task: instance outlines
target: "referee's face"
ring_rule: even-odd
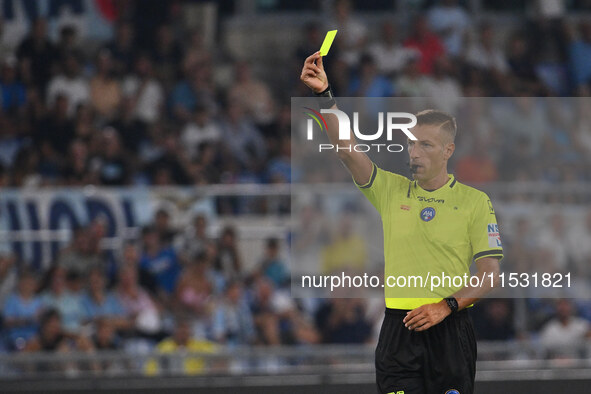
[[[454,150],[455,146],[446,132],[441,130],[437,125],[420,125],[413,128],[412,132],[417,139],[416,141],[411,140],[407,140],[410,165],[413,169],[414,179],[421,181],[428,181],[444,173],[447,174],[447,162]]]

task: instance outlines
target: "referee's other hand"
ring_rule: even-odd
[[[444,301],[442,302],[423,305],[411,311],[409,311],[403,321],[405,325],[409,330],[416,331],[423,331],[439,323],[452,312]]]
[[[328,81],[326,73],[323,66],[323,61],[319,51],[310,56],[305,60],[300,79],[315,93],[320,93],[328,88]]]

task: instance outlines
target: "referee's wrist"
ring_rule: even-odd
[[[446,304],[450,311],[450,314],[454,314],[458,312],[459,308],[459,306],[458,302],[456,298],[452,296],[453,297],[448,297],[442,300],[442,302],[444,302]]]
[[[322,91],[317,93],[313,92],[315,97],[318,99],[318,103],[320,108],[323,109],[329,109],[336,105],[336,101],[333,94],[330,84],[328,84],[326,88]]]

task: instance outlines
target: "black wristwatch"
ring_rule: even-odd
[[[329,84],[328,87],[323,91],[319,93],[314,93],[315,96],[319,98],[319,107],[322,109],[329,109],[333,107],[336,103],[336,101],[333,95],[333,93]]]
[[[457,312],[459,308],[459,306],[456,298],[454,297],[447,297],[449,298],[445,298],[445,300],[447,304],[451,311],[451,314],[453,314]]]

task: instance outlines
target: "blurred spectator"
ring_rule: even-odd
[[[273,238],[269,238],[266,242],[265,254],[259,266],[259,272],[270,280],[271,280],[275,287],[283,287],[288,283],[289,277],[289,272],[285,264],[280,255],[279,239]]]
[[[81,302],[85,312],[85,320],[96,323],[100,320],[106,321],[114,328],[125,330],[129,330],[132,326],[131,321],[125,315],[125,313],[118,299],[106,289],[106,279],[104,275],[100,270],[95,269],[90,272],[88,279],[88,288],[82,297]]]
[[[202,214],[196,214],[192,220],[191,225],[186,228],[185,232],[182,236],[180,248],[185,258],[189,259],[199,255],[208,253],[208,246],[212,245],[213,243],[208,234],[207,230],[208,226],[207,227],[208,222],[206,216]],[[207,257],[213,257],[212,255]]]
[[[512,73],[519,79],[519,83],[524,85],[532,94],[539,93],[540,89],[540,83],[537,75],[534,54],[527,41],[521,34],[516,34],[509,38],[507,61]]]
[[[172,132],[168,132],[167,134],[161,137],[160,145],[160,153],[146,165],[146,170],[150,177],[153,185],[186,185],[190,183],[190,177],[186,170],[187,162],[184,152],[179,149],[179,140],[177,135]]]
[[[113,56],[114,64],[114,70],[117,76],[121,77],[127,74],[131,69],[135,55],[136,49],[134,45],[134,35],[133,28],[130,22],[123,20],[118,23],[116,27],[114,39],[106,45],[106,49],[108,49]]]
[[[322,44],[323,40],[323,35],[322,26],[315,22],[307,22],[301,31],[302,37],[302,41],[297,48],[295,52],[295,59],[294,59],[298,72],[301,70],[301,62],[309,56],[318,51]]]
[[[101,138],[102,146],[101,154],[91,159],[91,166],[98,174],[98,179],[101,184],[111,186],[121,186],[129,183],[130,174],[130,170],[127,158],[122,149],[119,135],[115,129],[111,127],[107,127],[102,132]]]
[[[237,62],[234,71],[235,75],[233,84],[227,95],[227,99],[238,104],[244,109],[246,114],[258,125],[266,125],[272,122],[276,116],[276,111],[275,104],[270,89],[266,84],[252,76],[251,66],[246,62]]]
[[[191,118],[191,114],[195,109],[197,105],[209,106],[212,110],[216,108],[215,92],[212,79],[208,68],[203,65],[196,65],[189,68],[185,74],[185,78],[176,84],[170,96],[170,106],[173,114],[176,119],[182,122],[188,122]]]
[[[21,42],[16,51],[17,56],[22,66],[23,79],[25,83],[32,83],[41,92],[45,92],[56,62],[58,61],[58,52],[47,36],[47,20],[39,18],[34,21],[30,34]]]
[[[569,61],[574,87],[578,95],[587,96],[591,94],[591,90],[589,84],[591,81],[591,24],[587,21],[582,21],[579,25],[579,37],[571,41],[569,48]]]
[[[19,275],[17,288],[15,292],[8,297],[3,307],[2,313],[4,318],[3,327],[4,327],[9,349],[14,350],[22,350],[25,346],[26,341],[35,335],[39,318],[43,308],[43,304],[41,298],[35,294],[37,289],[37,282],[34,276],[30,272],[24,271]]]
[[[548,133],[546,114],[543,104],[531,97],[515,97],[511,102],[503,111],[493,118],[497,128],[502,129],[516,140],[523,138],[527,140],[528,150],[516,153],[523,155],[534,155],[538,154],[543,141]],[[523,163],[523,157],[518,161]]]
[[[324,343],[333,343],[346,344],[363,343],[369,339],[371,334],[371,324],[365,320],[364,309],[364,301],[360,299],[342,298],[331,298],[316,311],[315,319],[322,336]]]
[[[459,0],[443,0],[437,5],[431,8],[428,12],[428,19],[430,28],[442,38],[447,53],[452,57],[456,57],[460,56],[465,42],[467,30],[469,29],[471,22],[470,17],[466,10],[458,4]]]
[[[465,58],[467,63],[477,68],[499,74],[504,74],[508,72],[508,65],[503,50],[494,43],[494,31],[492,25],[485,23],[480,26],[479,37],[478,41],[469,46],[466,52]]]
[[[82,139],[76,139],[70,144],[69,151],[62,173],[65,185],[78,186],[82,186],[93,183],[94,179],[91,174],[88,148]]]
[[[358,76],[351,79],[348,96],[367,97],[389,97],[394,94],[394,90],[390,81],[382,75],[378,74],[377,68],[374,60],[370,55],[364,54],[359,61],[359,71]]]
[[[197,185],[217,184],[221,183],[221,177],[220,168],[218,164],[219,157],[217,147],[209,143],[202,143],[198,149],[198,159],[192,163],[192,172],[193,182]]]
[[[493,341],[507,341],[515,338],[515,333],[513,315],[511,307],[511,300],[505,299],[489,299],[480,301],[478,308],[478,318],[475,317],[475,329],[478,340]]]
[[[461,87],[458,82],[453,76],[452,71],[452,65],[447,58],[442,57],[434,60],[432,70],[432,75],[423,76],[421,87],[425,96],[432,98],[429,102],[429,105],[451,114],[455,114],[461,102],[462,92]]]
[[[172,243],[176,235],[176,231],[171,223],[170,213],[167,209],[163,208],[158,208],[154,216],[154,227],[158,234],[161,244],[165,246],[172,246]]]
[[[9,296],[16,290],[19,276],[17,272],[16,259],[14,255],[7,251],[0,251],[0,306],[4,306]]]
[[[203,33],[198,29],[196,29],[191,31],[188,35],[189,39],[185,41],[184,55],[183,64],[195,64],[204,63],[210,61],[213,54],[208,49]]]
[[[170,87],[172,86],[173,82],[177,77],[178,66],[181,62],[182,56],[182,50],[175,38],[171,26],[164,24],[157,27],[155,37],[155,41],[154,45],[151,49],[151,57],[154,61],[156,73],[161,81],[163,81],[165,86]]]
[[[6,57],[2,63],[0,82],[1,101],[2,109],[5,113],[18,114],[23,111],[26,101],[26,90],[24,84],[17,79],[17,59],[13,57]]]
[[[99,123],[103,123],[105,119],[98,119],[95,115],[95,109],[88,103],[86,104],[81,104],[77,107],[73,121],[73,124],[75,137],[80,138],[87,142],[91,146],[95,140],[96,134],[99,134],[97,127]]]
[[[352,219],[350,216],[345,215],[339,222],[338,226],[333,229],[333,238],[329,245],[326,246],[322,252],[322,261],[321,272],[325,274],[329,274],[343,271],[352,270],[361,272],[367,264],[367,247],[365,241],[354,229]]]
[[[27,344],[24,350],[30,352],[34,352],[38,351],[66,353],[72,351],[78,351],[91,352],[94,350],[91,342],[86,337],[75,335],[64,330],[61,321],[61,316],[58,310],[54,309],[49,309],[43,313],[40,319],[40,325],[38,335],[32,338]]]
[[[66,271],[76,271],[80,277],[87,277],[89,272],[94,268],[104,269],[104,263],[101,258],[92,249],[91,236],[87,227],[78,227],[73,230],[73,235],[71,243],[61,251],[57,261],[57,265]]]
[[[252,308],[254,323],[257,330],[259,343],[265,345],[295,344],[308,343],[315,343],[319,342],[319,335],[311,323],[303,319],[289,294],[285,292],[275,290],[271,281],[264,277],[258,277],[254,284],[254,296],[252,302]]]
[[[202,318],[207,317],[210,312],[211,298],[214,288],[213,283],[214,279],[211,276],[208,257],[204,254],[200,254],[187,263],[180,276],[175,292],[177,301],[182,308],[188,313],[198,318]]]
[[[364,24],[354,18],[351,14],[352,8],[352,4],[350,0],[337,0],[334,4],[334,11],[335,19],[326,24],[328,30],[337,29],[339,32],[336,38],[336,43],[339,51],[345,63],[350,66],[354,66],[358,63],[360,54],[366,43],[368,33]],[[311,53],[306,56],[310,56]]]
[[[138,154],[141,148],[146,145],[147,139],[147,124],[136,118],[133,99],[128,97],[123,97],[121,105],[118,109],[118,114],[114,120],[108,125],[118,131],[123,145],[123,149],[129,154],[130,163],[134,163],[140,160]]]
[[[550,358],[564,358],[580,356],[584,351],[584,339],[591,337],[590,323],[582,318],[575,316],[574,307],[571,301],[567,299],[561,299],[556,302],[556,317],[545,324],[540,333],[540,338],[541,342],[545,347]]]
[[[412,48],[406,48],[401,45],[398,39],[395,24],[389,21],[387,21],[382,24],[381,31],[380,40],[372,44],[369,48],[369,52],[375,61],[379,73],[387,77],[392,78],[400,73],[409,60],[421,57],[419,52]]]
[[[81,335],[77,335],[64,331],[61,322],[60,312],[54,309],[49,309],[43,313],[40,319],[40,324],[38,334],[27,342],[24,352],[55,352],[59,353],[82,352],[91,353],[95,351],[91,341],[86,337]],[[68,373],[75,373],[81,369],[86,369],[90,368],[97,369],[97,365],[93,363],[90,365],[85,365],[73,362],[63,358],[60,362],[40,362],[37,366],[38,370],[43,372],[52,371],[60,371]]]
[[[214,310],[212,331],[214,339],[218,342],[228,345],[245,345],[252,344],[255,340],[255,329],[250,309],[244,296],[242,283],[235,280],[228,283],[224,296]]]
[[[164,109],[165,97],[164,90],[161,84],[154,76],[152,62],[150,58],[144,54],[140,54],[135,62],[135,72],[126,76],[123,81],[122,88],[125,97],[124,104],[125,106],[120,117],[127,120],[126,124],[130,123],[132,119],[137,120],[146,124],[151,124],[159,120]],[[141,127],[133,124],[135,131]],[[139,142],[135,140],[135,145]],[[137,147],[135,147],[134,151],[137,151]],[[133,114],[133,118],[129,115]]]
[[[396,86],[397,94],[402,97],[422,97],[425,95],[423,85],[424,78],[420,72],[420,59],[409,59],[404,66],[401,74],[395,80],[394,85]]]
[[[122,93],[120,84],[118,80],[114,78],[112,59],[110,52],[104,50],[98,53],[96,61],[96,73],[90,82],[90,100],[93,107],[101,118],[107,120],[113,119],[121,104],[122,98]]]
[[[127,317],[131,318],[134,322],[135,328],[139,334],[158,337],[161,330],[161,318],[160,313],[156,305],[147,292],[139,286],[137,268],[130,265],[124,265],[119,271],[119,278],[116,290],[117,297]]]
[[[155,280],[156,288],[150,289],[154,294],[165,297],[172,294],[177,284],[179,278],[179,274],[181,269],[175,250],[169,246],[162,244],[158,231],[155,227],[145,227],[142,232],[143,252],[140,261],[140,269],[152,276]]]
[[[472,151],[458,160],[455,167],[455,172],[457,179],[461,182],[475,184],[487,182],[493,182],[498,180],[498,171],[495,163],[490,156],[487,145],[482,138],[475,138]]]
[[[69,339],[72,335],[63,331],[61,324],[61,317],[59,312],[55,309],[48,309],[41,315],[38,335],[29,340],[24,350],[29,352],[36,351],[45,351],[68,352],[70,349]],[[76,337],[81,339],[83,337]]]
[[[92,341],[93,345],[96,350],[117,350],[121,348],[121,343],[120,339],[117,335],[115,328],[115,326],[111,320],[107,318],[101,317],[96,320],[95,325],[95,332],[92,337]],[[109,369],[108,364],[103,364],[103,369]]]
[[[411,35],[405,40],[404,45],[407,48],[415,49],[419,51],[421,55],[419,65],[418,64],[419,70],[422,74],[431,74],[435,60],[444,55],[445,51],[443,45],[437,36],[430,31],[428,27],[426,18],[423,16],[417,16],[413,22]]]
[[[221,139],[221,130],[218,122],[212,119],[209,108],[203,105],[197,105],[192,118],[190,122],[186,124],[181,134],[182,145],[187,154],[190,159],[194,160],[199,157],[199,149],[201,144],[206,143],[216,144]]]
[[[87,79],[81,74],[79,60],[75,56],[70,54],[63,60],[62,65],[63,69],[62,72],[51,79],[48,85],[47,100],[48,106],[52,106],[55,102],[57,97],[61,95],[66,97],[68,105],[67,115],[72,118],[79,104],[83,104],[89,101],[90,97],[90,88]]]
[[[275,297],[273,286],[267,278],[259,278],[255,284],[255,292],[252,309],[253,313],[253,320],[257,333],[257,342],[264,345],[280,345],[282,342],[281,324],[280,323],[281,318],[274,303]]]
[[[242,272],[242,265],[237,243],[236,230],[233,226],[226,226],[222,231],[218,241],[217,253],[214,265],[215,270],[222,274],[226,280],[234,279],[241,276]]]
[[[64,331],[70,334],[80,334],[82,324],[85,317],[85,311],[82,302],[82,278],[78,271],[73,270],[65,271],[61,266],[56,266],[48,273],[49,281],[49,288],[42,293],[41,300],[44,308],[48,309],[52,308],[57,310],[63,319],[63,323]]]
[[[550,272],[567,272],[574,268],[572,265],[573,263],[571,259],[572,251],[569,247],[568,234],[567,227],[564,216],[561,212],[555,212],[549,218],[549,225],[547,225],[538,233],[538,246],[541,248],[547,248],[546,252],[551,256],[555,265]]]
[[[71,25],[65,25],[60,29],[59,34],[59,40],[56,46],[59,61],[62,62],[69,56],[72,55],[80,59],[84,59],[84,55],[79,45],[77,31],[75,26]]]
[[[194,338],[191,334],[190,321],[184,318],[178,318],[175,322],[175,329],[172,337],[166,338],[159,343],[156,348],[158,354],[163,355],[168,355],[168,357],[160,357],[156,360],[150,360],[146,366],[146,372],[149,375],[162,374],[175,374],[194,375],[204,373],[207,365],[205,359],[195,356],[195,353],[215,354],[217,350],[217,346],[213,343],[207,340]]]
[[[237,160],[241,165],[246,166],[252,165],[255,162],[262,161],[266,156],[265,143],[258,129],[246,118],[244,110],[240,104],[230,101],[227,107],[226,114],[221,122],[222,132],[222,140],[223,146],[227,149],[227,153]]]
[[[74,136],[74,125],[68,114],[69,103],[67,97],[60,93],[55,99],[55,101],[50,111],[45,118],[39,119],[33,132],[33,137],[35,145],[39,150],[50,149],[64,157],[67,153],[68,147]]]
[[[268,182],[271,183],[292,183],[292,174],[294,177],[293,181],[298,182],[299,171],[292,169],[291,162],[291,140],[289,137],[285,137],[279,141],[279,146],[280,150],[277,156],[270,160],[266,169]]]

